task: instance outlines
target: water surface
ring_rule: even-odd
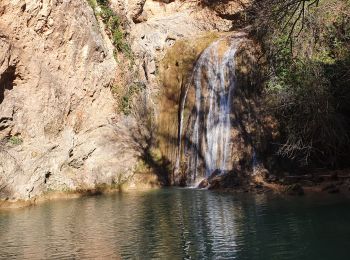
[[[236,195],[206,191],[174,188],[135,193],[126,193],[109,196],[91,197],[65,201],[49,202],[38,206],[12,211],[0,211],[0,259],[154,259],[318,259],[349,259],[350,237],[350,201],[336,197],[321,198],[269,197],[265,195]]]

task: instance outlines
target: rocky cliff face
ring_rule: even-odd
[[[180,0],[172,1],[163,0],[159,1],[151,0],[111,0],[111,6],[119,16],[124,17],[129,39],[131,43],[131,47],[135,56],[136,65],[139,79],[155,92],[161,88],[158,81],[158,73],[159,64],[164,57],[166,52],[177,41],[182,39],[199,37],[209,31],[228,31],[232,28],[233,24],[232,20],[226,18],[221,14],[226,13],[233,15],[239,12],[244,6],[239,6],[235,3],[227,3],[216,7],[216,11],[207,6],[200,6],[197,1],[184,1]]]
[[[229,31],[234,25],[231,19],[250,2],[243,0],[240,4],[227,2],[212,5],[210,1],[194,1],[110,0],[110,5],[121,20],[133,53],[133,61],[126,61],[127,57],[117,55],[118,65],[113,56],[114,47],[104,29],[103,23],[95,17],[92,9],[86,0],[2,0],[0,6],[0,199],[30,199],[47,191],[66,190],[92,189],[101,184],[119,184],[131,179],[137,161],[149,147],[153,133],[147,129],[150,121],[162,124],[162,109],[159,96],[164,94],[164,87],[159,76],[160,66],[169,49],[178,41],[207,38],[208,31],[214,32]],[[118,109],[119,105],[114,92],[116,87],[127,89],[134,84],[143,85],[143,89],[134,100],[134,111],[129,115],[122,115]],[[194,57],[205,47],[207,39],[196,49]],[[153,118],[149,119],[151,112]]]
[[[128,177],[135,161],[133,151],[120,140],[126,136],[123,132],[123,128],[116,118],[115,104],[109,85],[115,76],[116,62],[113,57],[113,47],[95,17],[92,10],[84,0],[2,0],[0,4],[0,176],[0,199],[28,199],[49,190],[64,190],[92,188],[101,183],[112,183]]]
[[[173,100],[168,100],[167,95],[177,89],[178,84],[182,84],[181,80],[185,78],[178,70],[168,73],[165,80],[163,71],[165,63],[174,61],[169,61],[168,53],[174,53],[173,46],[179,42],[181,48],[175,48],[175,56],[187,59],[184,64],[180,64],[181,70],[186,70],[190,74],[194,62],[201,51],[215,38],[221,37],[216,33],[230,31],[234,25],[231,17],[240,12],[249,1],[244,1],[241,6],[234,2],[224,2],[212,5],[203,1],[184,1],[180,0],[172,1],[134,0],[111,0],[112,8],[124,19],[135,60],[134,69],[137,78],[146,88],[142,95],[147,98],[154,112],[154,120],[156,124],[157,141],[162,155],[167,162],[172,162],[174,157],[173,150],[168,147],[177,141],[172,135],[178,129],[173,117],[166,115],[176,114],[178,103],[177,94],[173,95]],[[130,70],[122,72],[118,74],[129,74]],[[176,87],[168,87],[174,83]],[[170,149],[170,152],[164,152]]]

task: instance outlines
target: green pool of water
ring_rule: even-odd
[[[136,193],[126,193],[109,196],[91,197],[73,200],[50,202],[38,206],[12,211],[0,211],[0,259],[154,259],[284,259],[350,259],[350,201],[336,196],[323,198],[315,197],[274,197],[263,195],[237,195],[198,190],[172,188]]]

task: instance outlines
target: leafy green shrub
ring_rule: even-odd
[[[303,165],[314,165],[332,167],[339,167],[349,164],[350,132],[350,75],[349,71],[350,65],[350,2],[338,0],[324,0],[319,2],[317,6],[310,7],[304,12],[299,20],[292,14],[288,14],[281,19],[268,21],[270,30],[263,36],[263,41],[270,65],[271,76],[266,89],[266,97],[270,108],[272,108],[281,126],[281,142],[278,153],[283,156],[297,161]],[[286,44],[291,40],[293,44]],[[279,1],[283,3],[287,1]]]

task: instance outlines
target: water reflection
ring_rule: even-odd
[[[318,200],[303,198],[270,198],[263,195],[257,196],[223,194],[206,191],[177,189],[166,189],[142,193],[124,194],[108,197],[96,197],[49,203],[16,211],[0,212],[0,259],[151,259],[328,259],[332,258],[347,259],[347,248],[350,236],[350,211],[349,202],[345,200]]]

